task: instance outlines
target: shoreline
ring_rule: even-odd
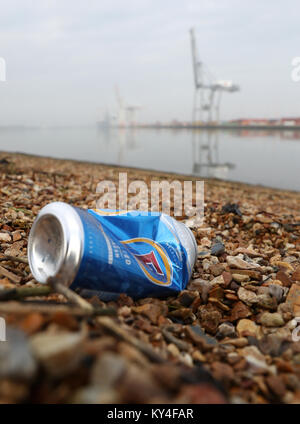
[[[203,181],[210,184],[220,185],[224,184],[229,186],[242,188],[243,187],[256,190],[264,190],[277,192],[281,192],[287,194],[295,195],[300,197],[300,191],[279,188],[236,181],[232,181],[224,179],[202,177],[189,174],[183,174],[181,173],[161,171],[152,169],[147,169],[128,166],[122,166],[114,164],[110,164],[73,159],[58,158],[50,156],[19,152],[0,151],[0,160],[9,157],[19,160],[22,158],[26,158],[28,163],[32,164],[37,161],[52,162],[57,161],[57,165],[60,164],[60,167],[70,167],[72,163],[82,166],[103,169],[111,169],[118,170],[121,172],[139,173],[141,175],[155,175],[156,177],[163,176],[167,178],[175,178],[179,180],[187,179],[189,181]]]

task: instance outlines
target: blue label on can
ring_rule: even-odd
[[[159,214],[100,210],[84,210],[75,208],[82,221],[84,232],[84,247],[81,261],[77,275],[71,287],[74,289],[78,287],[91,290],[114,293],[125,293],[135,298],[139,297],[169,295],[186,287],[191,273],[186,251],[180,242],[176,233],[176,229],[172,224],[172,218],[165,215]]]

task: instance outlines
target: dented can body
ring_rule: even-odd
[[[158,213],[133,211],[117,211],[93,209],[84,210],[61,202],[53,202],[41,209],[33,225],[29,235],[28,252],[29,265],[34,278],[41,283],[46,283],[49,277],[54,277],[64,284],[74,289],[79,288],[105,295],[111,293],[117,294],[124,293],[135,298],[153,296],[171,295],[185,288],[190,278],[197,255],[197,248],[194,236],[189,228],[167,215]]]

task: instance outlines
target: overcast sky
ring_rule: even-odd
[[[83,125],[93,123],[102,116],[107,106],[114,112],[116,105],[114,88],[117,83],[121,94],[127,103],[140,104],[143,108],[139,115],[140,120],[147,121],[178,119],[187,120],[191,118],[193,83],[189,29],[195,26],[199,58],[210,67],[218,79],[230,79],[241,86],[241,92],[223,96],[221,119],[230,119],[247,116],[258,117],[300,116],[300,83],[291,81],[292,58],[300,55],[300,0],[261,1],[257,0],[96,0],[65,0],[55,1],[11,0],[0,3],[0,56],[7,61],[7,82],[0,82],[0,124]]]

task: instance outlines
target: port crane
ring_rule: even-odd
[[[132,127],[136,126],[136,112],[141,109],[141,106],[137,105],[129,105],[125,107],[127,114],[127,121],[128,125]]]
[[[115,89],[115,91],[117,103],[118,105],[117,122],[117,126],[120,127],[125,127],[126,125],[125,106],[123,99],[120,94],[120,92],[118,87],[116,84]]]
[[[117,100],[118,108],[118,119],[117,126],[122,127],[134,127],[136,124],[136,112],[142,108],[138,105],[134,105],[126,104],[120,94],[120,92],[118,86],[115,86],[116,100]]]
[[[194,124],[201,123],[207,124],[220,123],[220,108],[222,93],[227,92],[233,93],[234,92],[239,91],[240,87],[229,80],[217,80],[204,63],[199,60],[198,55],[194,28],[191,28],[190,30],[192,57],[194,79],[194,85],[195,89],[194,94],[192,120]]]

